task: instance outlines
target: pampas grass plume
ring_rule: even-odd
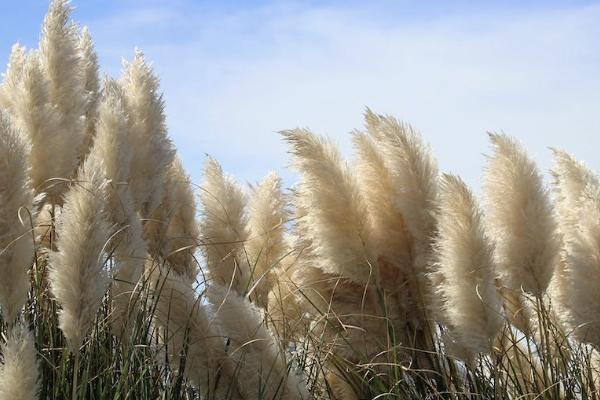
[[[174,271],[180,275],[186,277],[192,282],[196,279],[198,272],[197,264],[194,257],[194,253],[197,247],[199,236],[199,231],[196,219],[196,207],[194,193],[191,182],[184,169],[180,157],[175,157],[169,168],[165,177],[163,197],[160,205],[151,216],[144,226],[144,235],[148,242],[150,252],[166,260]]]
[[[297,205],[307,211],[305,218],[306,232],[320,260],[319,267],[328,273],[339,274],[361,284],[374,280],[375,272],[368,226],[367,208],[359,190],[357,181],[333,144],[303,129],[297,129],[283,132],[284,138],[288,141],[293,158],[293,166],[300,174],[301,180],[297,198]]]
[[[569,318],[576,337],[580,340],[600,347],[600,294],[598,290],[600,265],[598,258],[600,251],[600,206],[600,185],[589,185],[585,190],[582,196],[580,210],[582,216],[575,231],[571,236],[571,240],[567,243],[566,268],[567,282],[563,292],[566,304],[569,309]]]
[[[501,328],[503,321],[501,314],[501,300],[496,290],[493,254],[493,247],[485,233],[481,214],[472,195],[460,178],[450,175],[444,175],[440,185],[440,207],[438,223],[438,237],[435,245],[437,272],[442,275],[441,284],[436,289],[442,299],[442,312],[449,324],[452,333],[460,343],[474,353],[490,351],[493,340]]]
[[[174,157],[174,150],[171,142],[167,135],[167,130],[164,112],[164,104],[162,96],[159,92],[159,79],[153,72],[151,67],[146,61],[142,52],[136,51],[134,58],[130,63],[125,63],[123,73],[120,82],[126,101],[126,108],[130,118],[130,132],[132,145],[136,150],[133,156],[131,171],[131,185],[135,203],[143,218],[148,218],[160,203],[163,193],[163,187],[164,177]]]
[[[391,183],[399,192],[395,202],[397,207],[404,219],[410,233],[414,237],[416,245],[419,247],[417,256],[423,256],[432,240],[435,227],[435,205],[437,201],[437,166],[429,148],[423,142],[420,135],[410,125],[404,124],[389,116],[378,116],[367,110],[366,117],[368,132],[375,139],[381,154],[391,174]]]
[[[289,372],[284,350],[280,348],[276,340],[267,329],[262,315],[259,309],[243,297],[233,292],[228,292],[228,288],[217,285],[211,285],[207,292],[207,296],[216,310],[214,322],[223,336],[227,337],[230,343],[228,352],[231,362],[238,367],[237,379],[240,390],[246,399],[263,398],[276,398],[284,400],[301,399],[308,399],[307,393],[302,381],[299,377]]]
[[[556,223],[546,189],[543,184],[542,178],[534,163],[527,155],[525,151],[515,140],[504,134],[489,134],[495,153],[488,158],[488,164],[485,172],[483,189],[486,207],[486,223],[490,237],[495,238],[496,251],[495,256],[503,284],[515,292],[523,290],[536,296],[541,296],[547,288],[558,260],[559,250],[559,240]]]
[[[60,128],[54,135],[63,135],[68,143],[68,147],[60,149],[61,157],[68,161],[72,166],[68,174],[59,178],[70,178],[74,174],[80,159],[82,148],[85,138],[85,117],[89,96],[86,92],[86,66],[83,61],[79,46],[79,35],[78,28],[70,19],[72,8],[69,0],[52,0],[48,12],[45,17],[39,47],[39,51],[42,68],[48,85],[48,96],[50,104],[57,109],[60,119]]]
[[[256,295],[259,300],[258,303],[265,307],[268,302],[268,294],[275,281],[275,269],[280,265],[288,250],[284,235],[285,231],[285,224],[289,218],[285,200],[282,192],[280,176],[271,171],[255,189],[249,205],[248,229],[250,238],[246,247],[251,267],[254,269],[253,275],[257,281],[255,289]]]
[[[172,365],[179,366],[181,353],[187,346],[185,370],[186,377],[204,394],[209,393],[216,399],[224,398],[242,399],[238,391],[235,376],[235,368],[228,360],[225,350],[225,339],[221,337],[211,322],[205,308],[189,283],[188,279],[159,265],[150,265],[147,269],[150,274],[152,285],[155,289],[156,301],[156,321],[164,329],[167,347],[170,351],[169,357]]]
[[[230,286],[239,294],[245,293],[251,282],[250,270],[244,250],[244,243],[248,240],[247,222],[244,210],[246,203],[245,195],[233,180],[225,174],[216,160],[209,158],[205,164],[204,173],[204,179],[200,196],[202,207],[202,215],[200,223],[204,253],[211,278],[221,285]]]
[[[33,400],[38,398],[38,367],[36,357],[36,352],[32,335],[26,328],[19,324],[9,328],[5,344],[1,346],[1,350],[3,357],[3,364],[0,368],[0,399],[7,400]]]
[[[94,48],[94,44],[90,33],[87,27],[83,27],[79,39],[78,48],[81,55],[84,75],[84,87],[87,97],[87,101],[85,109],[85,120],[86,124],[85,131],[85,135],[82,146],[82,153],[86,155],[92,145],[95,129],[98,110],[97,109],[100,96],[99,65],[97,55]]]
[[[66,188],[65,184],[53,182],[53,178],[69,178],[76,167],[76,157],[71,150],[76,141],[72,143],[67,131],[62,130],[60,115],[55,107],[49,103],[49,96],[48,83],[42,70],[38,53],[34,51],[27,54],[19,79],[5,82],[4,91],[8,102],[7,109],[13,118],[17,126],[28,139],[31,146],[29,154],[30,174],[32,182],[32,186],[37,193],[46,192],[51,203],[60,204],[62,201],[61,196]]]
[[[77,180],[66,194],[63,212],[57,228],[57,243],[58,251],[51,254],[49,278],[52,293],[61,307],[59,314],[59,324],[73,352],[78,352],[85,336],[93,324],[97,312],[111,280],[104,268],[104,250],[109,238],[109,227],[105,218],[106,196],[106,182],[101,165],[96,164],[96,158],[88,157],[80,169]]]
[[[7,113],[0,109],[0,277],[0,306],[3,317],[7,322],[13,322],[26,300],[29,287],[29,280],[28,271],[33,259],[33,236],[29,233],[31,228],[30,218],[32,210],[33,194],[29,185],[27,157],[26,158],[27,147],[14,127]]]

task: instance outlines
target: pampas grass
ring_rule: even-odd
[[[366,205],[360,193],[356,179],[342,159],[334,145],[325,139],[316,136],[307,130],[298,129],[282,133],[289,144],[293,159],[293,166],[300,174],[301,180],[297,198],[298,206],[306,210],[306,233],[320,259],[319,266],[324,272],[341,275],[359,283],[366,283],[373,280],[376,273],[369,234]]]
[[[200,199],[202,206],[202,218],[200,222],[200,229],[202,233],[202,242],[208,270],[210,274],[209,278],[219,284],[232,287],[233,290],[240,294],[245,294],[249,288],[253,279],[244,249],[244,243],[248,240],[247,222],[244,210],[247,198],[231,177],[225,175],[220,165],[216,160],[209,158],[206,162],[204,170],[204,181],[201,188]]]
[[[84,27],[81,32],[78,45],[78,48],[81,55],[83,72],[84,72],[84,87],[87,97],[87,103],[85,109],[85,123],[86,121],[85,135],[82,146],[82,152],[85,156],[91,147],[95,132],[96,120],[98,111],[97,109],[100,96],[99,65],[92,38],[88,28]]]
[[[72,352],[77,353],[92,325],[110,281],[104,265],[106,259],[104,251],[109,239],[109,229],[105,214],[106,202],[105,186],[106,182],[100,165],[95,164],[93,158],[88,158],[81,168],[77,180],[66,194],[63,214],[57,228],[57,243],[58,251],[51,254],[50,261],[51,267],[49,277],[52,293],[61,306],[60,315],[60,327],[68,341]]]
[[[275,339],[265,326],[264,319],[259,309],[241,296],[234,292],[229,292],[226,287],[211,285],[208,290],[207,296],[215,309],[215,324],[224,337],[228,337],[230,359],[238,368],[237,380],[241,391],[247,399],[256,398],[298,399],[308,399],[308,394],[300,377],[295,376],[295,371],[289,371],[284,348],[280,347]]]
[[[184,170],[180,159],[176,157],[171,164],[165,177],[163,198],[160,205],[151,216],[144,226],[144,235],[148,243],[151,252],[167,261],[171,268],[180,275],[186,277],[192,282],[196,279],[198,272],[197,263],[194,256],[199,240],[199,232],[196,217],[196,206],[194,194],[190,180]]]
[[[510,289],[516,292],[524,291],[540,297],[547,288],[558,260],[559,246],[557,228],[547,190],[543,185],[542,179],[535,165],[522,148],[514,139],[502,134],[490,134],[490,139],[494,148],[494,154],[488,158],[488,163],[485,173],[484,183],[486,222],[491,237],[495,238],[496,251],[495,257],[503,283]],[[507,195],[506,188],[511,188]]]
[[[75,154],[70,150],[63,155],[63,149],[72,147],[71,139],[67,132],[62,130],[59,111],[49,101],[49,86],[41,65],[38,51],[33,51],[27,54],[20,73],[15,73],[15,79],[6,79],[4,83],[4,91],[6,98],[6,107],[20,130],[26,135],[31,146],[29,154],[30,174],[32,185],[36,193],[46,193],[50,203],[60,204],[62,200],[61,196],[66,187],[57,179],[70,177],[76,166]]]
[[[26,301],[29,285],[28,269],[33,258],[33,238],[31,233],[32,219],[33,194],[29,184],[27,160],[26,156],[27,148],[20,135],[13,126],[7,114],[0,108],[0,277],[0,308],[3,318],[9,322],[13,322]]]
[[[148,218],[160,203],[163,192],[163,178],[174,156],[174,151],[170,140],[167,135],[162,96],[159,92],[159,80],[146,61],[142,52],[137,50],[132,61],[124,63],[124,70],[120,82],[124,96],[126,109],[130,117],[130,132],[132,145],[136,150],[133,156],[131,167],[131,187],[137,209],[141,212],[142,217]]]
[[[86,127],[85,122],[86,108],[89,103],[89,96],[86,92],[86,75],[82,58],[82,54],[79,50],[79,36],[78,27],[69,19],[72,11],[69,0],[52,0],[42,27],[42,33],[39,46],[39,52],[42,71],[47,84],[48,101],[58,113],[59,125],[55,135],[62,135],[69,148],[62,148],[60,153],[64,163],[65,170],[59,178],[69,178],[74,175],[82,153]]]
[[[148,269],[151,275],[157,298],[156,305],[156,323],[163,327],[165,336],[167,356],[170,362],[177,366],[183,366],[183,372],[194,385],[209,399],[219,399],[223,398],[242,399],[235,378],[235,368],[227,357],[225,349],[225,338],[221,336],[211,322],[205,308],[201,306],[200,300],[188,283],[186,279],[159,266],[151,265]]]
[[[457,175],[438,176],[436,163],[423,137],[409,125],[366,109],[364,130],[353,132],[355,158],[350,166],[332,142],[305,129],[283,131],[300,181],[289,189],[274,172],[247,192],[214,159],[208,158],[199,192],[199,216],[192,183],[167,134],[164,106],[157,75],[139,50],[118,79],[98,80],[98,65],[90,33],[70,20],[70,2],[54,0],[45,19],[39,50],[14,46],[0,91],[0,327],[5,345],[1,347],[0,398],[35,399],[39,387],[39,399],[232,399],[236,400],[425,398],[598,399],[599,295],[600,187],[597,175],[571,155],[555,149],[553,195],[532,160],[516,141],[504,135],[491,135],[494,149],[484,173],[483,212],[476,197]]]
[[[36,351],[32,334],[24,327],[20,325],[15,325],[10,328],[6,338],[6,342],[1,346],[1,351],[3,358],[2,364],[0,367],[0,399],[21,400],[33,400],[38,398],[38,367],[36,357]]]
[[[449,325],[451,333],[460,344],[474,353],[488,352],[503,323],[501,312],[501,300],[495,286],[496,273],[493,257],[493,247],[483,228],[483,219],[473,196],[459,177],[444,174],[440,187],[440,215],[438,221],[438,237],[436,241],[436,264],[442,281],[436,288],[441,299],[441,311]]]
[[[285,225],[289,219],[286,201],[283,196],[281,178],[271,171],[255,189],[249,205],[248,231],[250,236],[246,248],[253,273],[256,282],[253,286],[257,301],[263,308],[267,306],[269,293],[277,279],[273,276],[277,273],[276,269],[289,254],[288,244],[284,237]]]

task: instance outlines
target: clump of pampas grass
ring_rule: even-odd
[[[0,277],[0,308],[4,319],[8,322],[13,322],[26,301],[30,284],[28,273],[33,257],[32,214],[33,194],[29,185],[27,155],[27,148],[19,133],[14,127],[7,113],[0,109]]]

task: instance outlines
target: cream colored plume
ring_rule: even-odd
[[[571,155],[561,150],[553,149],[554,163],[551,173],[553,177],[553,188],[560,233],[562,234],[563,246],[560,264],[555,271],[548,290],[552,300],[553,307],[563,320],[569,320],[571,294],[576,288],[576,283],[572,281],[573,270],[570,264],[569,256],[573,242],[579,240],[577,234],[580,222],[588,216],[582,214],[583,205],[586,201],[584,195],[585,191],[599,186],[599,177],[583,163],[577,160]]]
[[[107,196],[109,213],[112,219],[112,223],[122,227],[127,217],[128,211],[132,188],[130,184],[131,166],[134,150],[129,133],[129,128],[127,116],[123,102],[123,95],[119,86],[115,81],[108,79],[104,83],[104,92],[98,107],[98,118],[96,126],[96,136],[89,156],[95,166],[101,167],[103,173],[107,179],[109,188]]]
[[[199,232],[196,220],[196,206],[192,184],[184,169],[179,157],[175,157],[169,168],[165,177],[163,197],[160,205],[147,221],[144,227],[144,234],[152,254],[166,260],[171,267],[180,275],[186,277],[192,282],[197,278],[198,269],[194,254],[198,246]]]
[[[19,85],[22,78],[24,65],[25,65],[27,56],[25,48],[18,43],[15,43],[12,47],[6,71],[3,75],[4,79],[2,85],[0,85],[0,107],[8,109],[11,105],[12,101],[12,94],[9,92]]]
[[[61,196],[68,186],[64,183],[56,179],[70,178],[76,166],[76,156],[72,149],[77,143],[72,141],[67,131],[63,130],[59,112],[49,101],[49,91],[48,82],[42,70],[38,53],[30,52],[26,57],[22,70],[18,75],[18,79],[7,78],[4,83],[3,91],[6,96],[7,108],[21,132],[27,137],[31,145],[29,153],[30,174],[33,188],[38,193],[46,192],[50,198],[51,203],[62,203]]]
[[[438,236],[435,244],[436,264],[436,273],[441,275],[440,286],[435,289],[441,298],[440,303],[443,320],[447,321],[452,335],[459,343],[474,353],[486,352],[490,350],[493,341],[504,323],[501,313],[502,302],[496,289],[493,253],[493,247],[484,230],[482,216],[473,196],[462,180],[456,176],[444,175],[441,181],[439,198],[440,206],[438,221]]]
[[[384,155],[372,137],[364,133],[356,132],[353,137],[357,156],[356,167],[360,189],[368,206],[369,213],[369,225],[375,253],[377,254],[380,268],[384,265],[389,264],[401,272],[393,274],[391,270],[389,276],[397,275],[398,279],[382,279],[382,285],[389,290],[397,290],[402,284],[399,280],[401,276],[412,276],[412,256],[411,249],[413,243],[402,214],[396,206],[397,198],[401,195],[393,182],[393,177],[391,171],[385,164]]]
[[[27,158],[26,154],[27,149],[18,132],[13,126],[7,113],[0,108],[0,307],[4,321],[12,323],[27,300],[28,291],[30,286],[28,272],[33,260],[32,214],[33,194],[29,184]]]
[[[82,146],[82,152],[85,156],[92,145],[97,117],[98,111],[98,104],[100,97],[99,66],[97,55],[94,48],[94,44],[90,33],[87,27],[83,27],[79,39],[78,48],[81,56],[84,74],[84,88],[87,95],[87,103],[85,109],[85,120],[86,124],[85,131],[85,135]]]
[[[181,277],[175,272],[159,265],[152,265],[147,268],[150,274],[152,285],[155,290],[156,306],[155,317],[156,323],[164,329],[165,339],[169,353],[169,361],[174,367],[178,368],[181,362],[181,352],[187,347],[185,355],[185,374],[195,386],[199,388],[202,394],[211,393],[211,398],[220,399],[243,399],[239,391],[236,380],[235,367],[228,358],[225,349],[225,340],[212,324],[206,311],[202,304],[202,300],[197,297],[187,278]]]
[[[143,238],[143,228],[132,206],[128,208],[128,213],[120,232],[115,239],[115,245],[114,258],[117,266],[114,272],[114,278],[111,289],[111,293],[113,305],[112,320],[112,331],[126,341],[134,322],[140,305],[140,285],[147,253],[146,243]],[[128,204],[132,204],[131,198]]]
[[[503,134],[489,134],[494,148],[494,154],[488,158],[483,187],[486,210],[486,224],[490,237],[494,238],[496,247],[495,258],[503,285],[518,293],[522,290],[540,297],[547,288],[558,260],[560,242],[552,208],[541,176],[534,163],[527,155],[524,149],[513,139]]]
[[[268,303],[268,294],[275,282],[276,269],[280,266],[289,251],[284,235],[285,231],[285,225],[289,219],[289,214],[286,208],[286,201],[282,193],[281,180],[276,173],[270,172],[254,190],[249,206],[248,230],[250,235],[246,248],[255,283],[253,283],[255,295],[258,300],[257,303],[264,308]]]
[[[220,166],[216,160],[209,158],[204,166],[204,179],[200,194],[202,209],[200,227],[202,246],[211,278],[217,283],[226,286],[231,286],[238,294],[245,294],[250,287],[252,279],[245,250],[245,245],[248,239],[247,222],[244,212],[246,201],[244,194],[232,178],[224,174]]]
[[[130,184],[130,167],[133,151],[129,135],[128,122],[123,103],[121,88],[115,81],[108,79],[104,83],[103,95],[99,104],[95,138],[86,162],[99,170],[107,180],[106,191],[107,211],[106,216],[111,226],[110,233],[114,237],[110,247],[114,252],[116,267],[111,293],[113,302],[113,330],[125,338],[128,332],[124,330],[133,311],[134,290],[142,274],[147,250],[142,235],[142,227],[133,203]]]
[[[96,158],[89,156],[80,169],[77,179],[66,194],[62,217],[57,226],[57,243],[58,251],[51,253],[49,279],[52,293],[61,307],[59,314],[60,327],[68,341],[71,351],[77,352],[94,321],[98,309],[110,283],[110,279],[104,267],[105,259],[105,250],[110,234],[105,212],[106,202],[106,181],[101,165]]]
[[[553,149],[554,159],[554,165],[551,172],[553,177],[553,188],[555,196],[560,227],[562,234],[567,236],[566,240],[570,239],[569,235],[573,234],[577,225],[580,221],[583,196],[585,189],[589,186],[595,186],[599,185],[599,177],[593,172],[583,163],[577,160],[571,155],[561,150]]]
[[[234,292],[229,292],[227,287],[216,285],[210,285],[206,295],[215,309],[214,323],[223,337],[227,337],[229,344],[228,356],[230,360],[237,369],[237,378],[240,390],[246,399],[257,399],[261,398],[289,400],[294,399],[309,399],[304,382],[294,371],[289,371],[284,350],[267,329],[261,311],[253,305],[245,298]]]
[[[598,289],[600,282],[600,263],[598,255],[600,251],[600,195],[600,186],[595,184],[587,186],[582,195],[581,202],[581,218],[576,230],[567,244],[566,268],[566,276],[568,280],[564,288],[566,301],[566,305],[569,309],[569,318],[576,337],[580,340],[600,347],[600,293]]]
[[[22,325],[18,324],[9,328],[5,344],[1,346],[1,351],[3,358],[3,362],[0,368],[0,399],[7,400],[33,400],[38,398],[39,385],[38,384],[38,365],[36,357],[36,351],[32,334]]]
[[[164,177],[174,157],[174,152],[172,144],[167,134],[162,95],[159,91],[159,80],[146,61],[142,52],[136,51],[133,61],[124,64],[124,70],[120,82],[126,102],[126,108],[130,118],[130,132],[132,145],[135,149],[132,161],[130,183],[136,206],[143,218],[148,218],[160,203],[163,193],[163,187]]]
[[[82,148],[85,138],[86,123],[85,118],[90,96],[86,91],[86,66],[79,48],[79,33],[78,28],[70,19],[72,8],[69,0],[52,0],[48,12],[45,17],[39,47],[40,60],[45,79],[48,85],[48,98],[50,103],[58,112],[60,123],[58,131],[46,131],[47,135],[52,137],[62,135],[69,145],[65,148],[60,149],[60,158],[64,158],[71,168],[62,178],[69,178],[73,176],[81,157]]]
[[[409,232],[414,239],[415,257],[426,258],[435,228],[435,205],[437,201],[437,167],[430,150],[423,142],[418,132],[408,125],[404,124],[389,116],[378,116],[367,110],[365,117],[369,134],[374,138],[383,160],[389,171],[391,184],[397,192],[395,203],[397,210],[403,217]],[[417,265],[423,265],[425,260],[416,260]]]
[[[305,218],[306,233],[319,259],[319,267],[328,273],[339,274],[358,283],[375,282],[376,266],[372,256],[366,205],[359,190],[357,181],[333,144],[303,129],[282,132],[289,145],[293,158],[293,166],[300,174],[301,180],[297,198],[298,206],[307,211]]]

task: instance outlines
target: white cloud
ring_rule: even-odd
[[[600,144],[600,49],[598,45],[600,6],[591,6],[554,10],[515,10],[456,14],[446,17],[408,19],[384,14],[378,9],[282,5],[237,11],[199,10],[180,8],[141,10],[133,27],[115,19],[90,22],[102,55],[115,71],[116,55],[128,56],[132,41],[144,48],[162,77],[170,128],[188,169],[198,182],[204,152],[217,157],[227,169],[242,180],[257,180],[272,167],[281,171],[287,161],[285,148],[275,131],[304,125],[335,138],[350,155],[348,131],[361,127],[364,106],[396,116],[416,126],[432,146],[443,170],[455,172],[476,188],[488,147],[485,132],[502,130],[521,139],[545,171],[550,165],[549,145],[564,148],[599,169],[596,151]]]

